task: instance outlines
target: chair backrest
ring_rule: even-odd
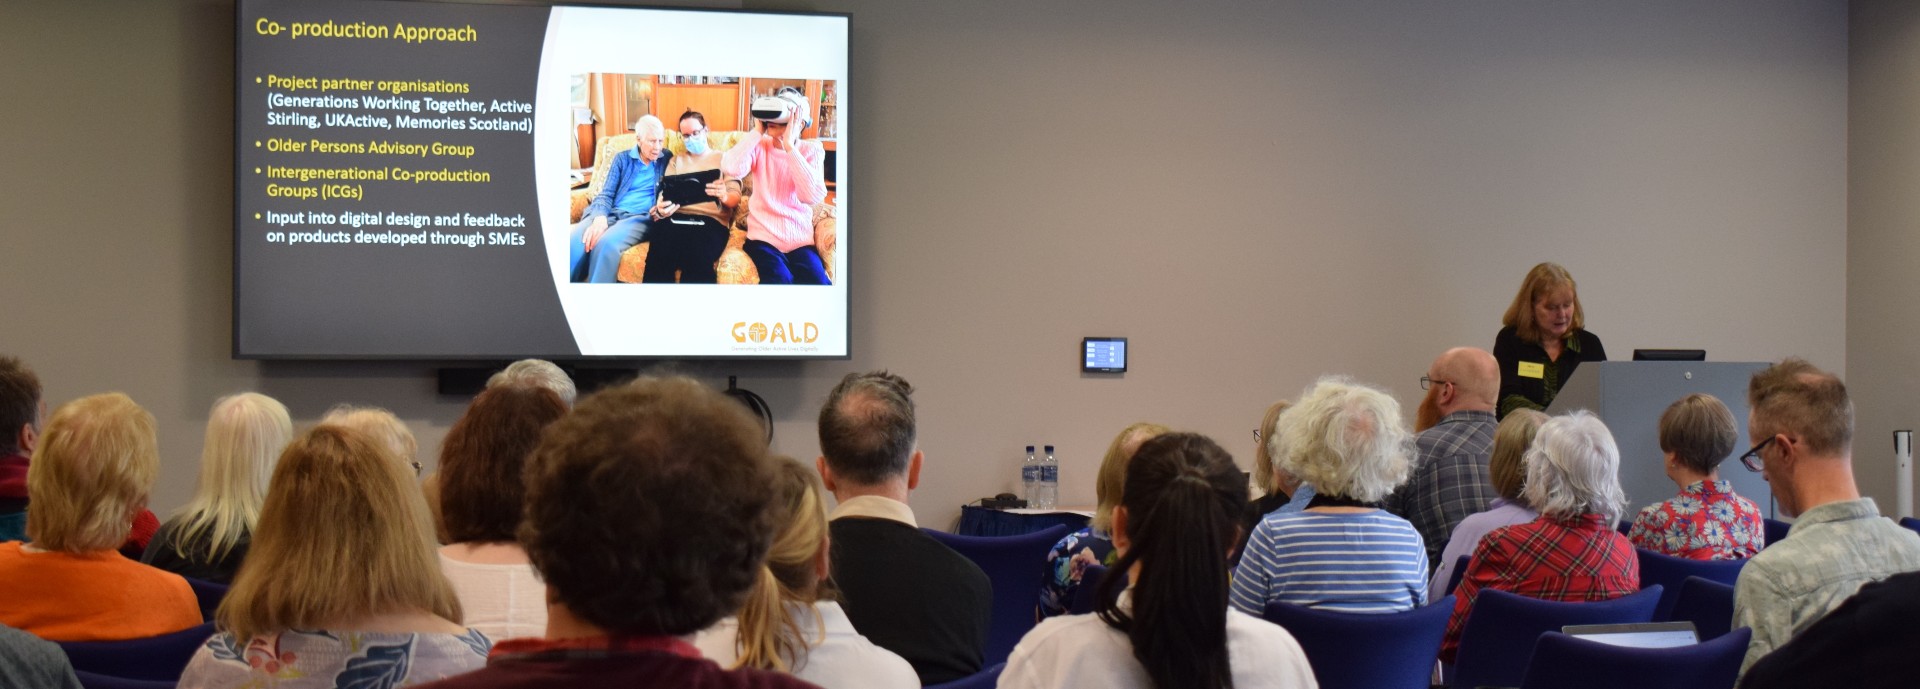
[[[177,682],[165,680],[153,680],[131,679],[81,671],[76,671],[76,675],[83,689],[175,689]]]
[[[1746,560],[1730,560],[1710,561],[1681,558],[1636,548],[1640,583],[1643,589],[1655,585],[1663,586],[1664,593],[1654,613],[1656,620],[1668,619],[1675,601],[1680,593],[1681,583],[1691,576],[1731,585],[1736,582]]]
[[[1733,689],[1752,631],[1742,628],[1715,639],[1688,646],[1657,649],[1630,648],[1581,639],[1557,632],[1548,632],[1540,637],[1532,655],[1532,660],[1520,685],[1521,689],[1611,689],[1622,687],[1641,689]]]
[[[1466,620],[1459,644],[1451,685],[1457,689],[1472,689],[1483,686],[1513,687],[1518,685],[1526,670],[1534,643],[1542,633],[1559,630],[1566,625],[1651,622],[1663,587],[1656,585],[1634,594],[1610,600],[1582,602],[1544,601],[1492,589],[1480,591]]]
[[[925,689],[992,689],[996,686],[998,677],[1005,668],[1005,663],[1001,662],[990,666],[971,676],[950,682],[929,686]]]
[[[177,632],[153,637],[120,641],[58,642],[75,670],[113,677],[140,680],[177,681],[193,655],[215,632],[214,624],[208,623]]]
[[[1046,554],[1070,529],[1064,525],[1056,525],[1047,529],[1025,535],[1001,537],[977,537],[961,536],[930,529],[924,531],[975,563],[986,573],[993,586],[993,608],[987,643],[983,651],[983,663],[988,665],[1004,662],[1021,637],[1035,625],[1039,594],[1046,572]]]
[[[229,589],[229,585],[206,581],[188,577],[184,577],[189,584],[196,598],[203,617],[203,621],[210,622],[214,621],[215,612]]]
[[[1763,518],[1763,524],[1766,542],[1763,547],[1768,547],[1786,538],[1791,527],[1789,523],[1768,518]]]
[[[1086,614],[1094,612],[1097,606],[1099,585],[1108,572],[1105,566],[1097,564],[1088,564],[1083,571],[1079,585],[1075,588],[1068,606],[1068,614]]]
[[[1900,526],[1916,532],[1920,532],[1920,520],[1913,517],[1900,517],[1899,522]]]
[[[1462,580],[1470,562],[1472,554],[1460,556],[1457,560],[1454,567],[1450,573],[1449,579],[1446,583],[1444,594],[1451,595]]]
[[[1697,577],[1689,577],[1679,585],[1680,592],[1667,619],[1674,621],[1687,621],[1692,622],[1700,639],[1704,641],[1717,638],[1728,633],[1731,629],[1733,613],[1734,586]]]
[[[1312,666],[1321,689],[1427,689],[1454,602],[1450,595],[1432,604],[1409,611],[1389,614],[1365,614],[1325,611],[1272,601],[1265,608],[1265,618],[1288,630],[1299,643]]]

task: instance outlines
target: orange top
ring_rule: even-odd
[[[155,636],[189,628],[202,623],[196,597],[183,577],[130,560],[113,549],[80,554],[23,550],[23,542],[0,543],[0,615],[0,622],[53,641],[125,640]]]

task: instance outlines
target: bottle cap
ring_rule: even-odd
[[[1045,451],[1049,453],[1054,452],[1054,446],[1050,445],[1045,445]]]
[[[1026,451],[1030,453],[1035,451],[1035,446],[1029,445],[1030,446],[1026,446]]]

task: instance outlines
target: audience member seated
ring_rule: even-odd
[[[1485,535],[1495,528],[1532,522],[1540,515],[1526,501],[1523,491],[1526,475],[1524,454],[1532,443],[1540,427],[1548,418],[1546,414],[1532,409],[1516,409],[1497,425],[1489,467],[1490,478],[1498,497],[1493,500],[1488,510],[1468,516],[1454,529],[1440,558],[1436,572],[1429,585],[1430,598],[1438,599],[1447,593],[1445,588],[1451,580],[1460,557],[1471,555]]]
[[[820,458],[816,461],[825,486],[839,502],[830,517],[832,571],[853,627],[876,644],[908,660],[925,686],[964,678],[981,670],[992,607],[992,584],[984,572],[970,560],[921,532],[906,499],[917,485],[924,456],[916,445],[916,423],[911,384],[898,376],[880,371],[848,374],[830,394],[819,416]]]
[[[1762,471],[1782,513],[1798,516],[1788,537],[1759,552],[1743,567],[1736,585],[1733,625],[1753,628],[1752,637],[1742,671],[1819,620],[1866,584],[1899,573],[1920,570],[1920,536],[1881,515],[1872,498],[1860,497],[1850,464],[1854,408],[1842,381],[1798,358],[1790,358],[1753,375],[1748,388],[1749,434],[1755,446],[1741,458],[1748,468]]]
[[[746,667],[790,673],[803,680],[834,689],[900,689],[920,686],[912,666],[899,656],[875,645],[857,632],[838,603],[831,600],[826,510],[818,479],[810,468],[788,458],[777,457],[772,481],[778,528],[767,558],[739,613],[702,632],[694,642],[704,656],[728,668]]]
[[[1286,400],[1281,400],[1269,406],[1264,415],[1261,424],[1253,433],[1256,443],[1252,473],[1254,484],[1263,491],[1263,495],[1251,501],[1248,517],[1244,524],[1245,531],[1249,533],[1262,517],[1288,504],[1300,484],[1299,478],[1276,466],[1274,455],[1270,450],[1270,442],[1276,435],[1277,422],[1282,412],[1292,404]]]
[[[1489,464],[1497,423],[1493,412],[1500,379],[1498,364],[1490,353],[1476,348],[1462,347],[1446,351],[1431,364],[1421,383],[1426,392],[1417,414],[1416,454],[1411,478],[1388,499],[1388,510],[1412,522],[1424,541],[1430,567],[1435,565],[1454,528],[1468,516],[1488,509],[1497,494],[1489,480]]]
[[[442,442],[439,463],[440,523],[449,544],[439,548],[439,564],[454,588],[466,616],[464,623],[495,639],[538,636],[545,632],[547,614],[545,588],[537,577],[523,548],[515,541],[524,503],[523,472],[526,460],[538,444],[543,430],[566,413],[567,408],[559,396],[544,387],[504,386],[484,390],[450,429]]]
[[[385,443],[357,429],[326,422],[292,440],[271,479],[250,552],[216,614],[221,630],[196,652],[179,682],[181,689],[234,689],[265,686],[290,689],[412,685],[481,668],[491,643],[485,635],[453,622],[462,618],[461,606],[433,556],[431,519],[411,476]]]
[[[550,605],[546,638],[501,641],[482,670],[428,685],[431,689],[652,689],[806,689],[814,686],[785,674],[752,669],[723,670],[684,639],[738,609],[761,575],[776,526],[774,471],[758,422],[737,402],[692,380],[644,378],[582,398],[573,411],[549,428],[527,466],[527,506],[519,538],[548,589]]]
[[[1744,689],[1798,689],[1808,687],[1844,687],[1848,689],[1904,689],[1915,686],[1920,660],[1916,660],[1915,649],[1920,647],[1920,627],[1912,623],[1920,614],[1920,572],[1907,572],[1864,585],[1857,593],[1790,641],[1756,662],[1747,672],[1740,686]]]
[[[1126,591],[1117,597],[1102,594],[1095,615],[1060,616],[1043,621],[1019,641],[998,681],[1000,689],[1043,689],[1077,687],[1136,689],[1308,688],[1316,686],[1312,669],[1297,642],[1282,628],[1228,607],[1228,554],[1235,544],[1248,493],[1245,478],[1226,451],[1202,435],[1181,433],[1158,436],[1142,445],[1128,465],[1120,505],[1113,510],[1113,537],[1121,555],[1114,567],[1131,573]],[[1117,577],[1100,584],[1107,592],[1118,586]]]
[[[548,361],[539,359],[524,359],[515,362],[489,377],[486,388],[521,385],[545,388],[554,392],[568,408],[573,405],[577,396],[577,386],[567,373],[558,366]]]
[[[29,471],[28,535],[32,543],[0,543],[0,587],[8,604],[0,606],[0,623],[55,641],[126,640],[178,631],[201,624],[199,606],[185,579],[128,559],[115,550],[125,542],[135,513],[144,509],[159,468],[154,417],[122,393],[109,393],[82,398],[58,407],[37,439]]]
[[[292,436],[292,424],[286,407],[275,399],[255,393],[243,393],[222,398],[213,405],[205,434],[197,493],[184,509],[160,528],[141,561],[192,579],[228,584],[247,554],[252,533],[274,465]]]
[[[60,646],[11,627],[0,625],[0,686],[25,689],[83,689]]]
[[[1276,449],[1285,450],[1282,465],[1319,491],[1302,513],[1277,512],[1264,518],[1255,529],[1233,578],[1230,602],[1242,612],[1258,617],[1271,601],[1342,612],[1387,613],[1409,610],[1425,602],[1429,572],[1420,536],[1410,523],[1381,509],[1379,504],[1409,475],[1409,434],[1402,424],[1399,405],[1383,391],[1335,377],[1321,379],[1281,416]]]
[[[384,446],[387,455],[418,477],[424,468],[418,459],[417,441],[410,429],[391,412],[382,408],[339,405],[329,410],[320,420],[321,424],[341,426],[359,431]]]
[[[1456,600],[1443,643],[1440,659],[1452,662],[1469,612],[1480,591],[1492,589],[1543,600],[1562,601],[1604,601],[1639,591],[1638,560],[1631,543],[1613,527],[1626,502],[1618,480],[1619,454],[1610,432],[1598,418],[1583,410],[1544,422],[1526,456],[1525,500],[1541,514],[1531,523],[1494,528],[1482,538],[1455,593]]]
[[[1719,399],[1707,394],[1692,394],[1670,405],[1661,416],[1658,433],[1666,473],[1682,491],[1678,496],[1641,509],[1628,536],[1637,547],[1672,556],[1698,560],[1726,560],[1750,558],[1765,546],[1763,517],[1757,505],[1733,492],[1732,483],[1720,479],[1716,468],[1733,450],[1737,441],[1737,427],[1731,411]]]
[[[41,383],[33,371],[16,357],[0,356],[0,450],[7,453],[0,461],[0,541],[18,541],[26,538],[26,513],[28,502],[27,474],[31,455],[40,432],[46,409],[42,396]]]
[[[1111,515],[1120,498],[1127,462],[1142,442],[1171,431],[1158,424],[1139,422],[1127,427],[1111,442],[1100,466],[1096,481],[1096,511],[1089,525],[1062,538],[1048,553],[1039,597],[1038,618],[1066,614],[1078,587],[1082,585],[1082,575],[1088,564],[1109,565],[1114,558],[1111,536]]]

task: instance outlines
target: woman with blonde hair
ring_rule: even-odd
[[[29,501],[27,527],[30,543],[15,541],[0,544],[0,590],[5,590],[6,604],[0,606],[0,623],[55,641],[131,640],[178,631],[201,624],[199,606],[185,579],[128,559],[116,550],[126,539],[136,513],[143,510],[159,468],[154,417],[122,393],[109,393],[82,398],[59,407],[42,429],[28,468]]]
[[[331,409],[319,420],[322,425],[337,425],[357,430],[385,446],[392,458],[403,466],[408,466],[417,478],[422,471],[424,466],[419,462],[417,440],[409,428],[390,411],[377,407],[364,407],[342,404]]]
[[[434,554],[431,520],[420,492],[387,444],[349,427],[324,423],[294,439],[283,454],[270,483],[250,553],[216,615],[222,630],[198,650],[178,684],[184,689],[271,685],[282,689],[331,688],[377,677],[383,686],[407,686],[465,673],[482,667],[492,642],[480,632],[459,626],[462,609]]]
[[[904,658],[875,645],[855,630],[840,605],[832,600],[829,580],[828,531],[826,511],[819,480],[812,470],[789,458],[779,458],[774,475],[775,510],[778,530],[757,579],[739,613],[698,634],[694,642],[704,655],[729,669],[748,668],[785,672],[817,685],[839,689],[902,689],[920,686],[917,673]]]
[[[1518,408],[1544,410],[1553,400],[1562,384],[1571,377],[1580,363],[1606,361],[1607,357],[1600,339],[1585,328],[1584,314],[1573,279],[1565,267],[1547,261],[1532,267],[1502,319],[1503,328],[1498,333],[1492,350],[1501,370],[1501,387],[1498,397],[1498,414],[1502,417]]]
[[[1113,511],[1119,504],[1125,483],[1127,463],[1142,443],[1172,431],[1163,425],[1146,422],[1136,422],[1123,429],[1111,442],[1103,458],[1096,480],[1096,511],[1089,525],[1064,537],[1049,551],[1045,563],[1045,575],[1039,595],[1038,619],[1065,614],[1082,580],[1086,567],[1091,564],[1109,565],[1115,556],[1111,533]]]
[[[223,397],[213,405],[205,434],[198,491],[185,508],[161,527],[143,555],[144,563],[194,579],[228,584],[248,552],[252,529],[257,521],[272,468],[292,436],[292,425],[286,406],[270,397],[250,392]]]
[[[1494,499],[1487,510],[1467,516],[1454,529],[1441,555],[1436,572],[1430,583],[1431,596],[1437,598],[1448,593],[1444,587],[1450,582],[1460,557],[1469,556],[1483,537],[1494,528],[1533,521],[1539,515],[1527,502],[1522,492],[1526,476],[1524,455],[1548,416],[1536,410],[1522,409],[1510,414],[1497,425],[1489,466],[1490,477],[1494,488],[1500,497]]]

